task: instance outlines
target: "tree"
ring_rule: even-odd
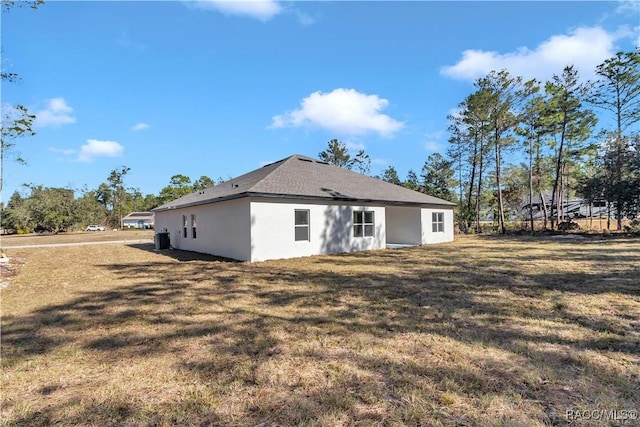
[[[634,205],[634,193],[629,186],[634,180],[631,162],[633,157],[629,138],[624,133],[632,125],[637,125],[640,119],[640,48],[635,52],[617,53],[615,57],[606,60],[596,67],[596,72],[599,77],[589,98],[592,104],[613,114],[616,124],[615,129],[609,129],[605,130],[604,162],[606,179],[602,182],[605,186],[605,194],[608,202],[613,202],[616,211],[617,229],[621,231],[623,213],[628,210],[628,206]],[[593,184],[586,187],[593,187]]]
[[[389,165],[387,169],[385,169],[381,178],[384,181],[397,185],[402,185],[402,184],[401,180],[400,180],[396,170],[393,166]]]
[[[449,129],[451,135],[449,141],[452,145],[448,153],[453,162],[457,163],[460,186],[460,201],[464,200],[464,189],[462,183],[467,178],[466,203],[463,203],[459,213],[460,219],[459,224],[461,229],[467,230],[475,220],[475,231],[480,233],[481,205],[484,192],[483,185],[485,184],[484,173],[490,162],[489,151],[490,147],[489,140],[491,129],[488,104],[491,99],[491,92],[485,88],[478,88],[477,91],[467,96],[464,101],[459,104],[459,113],[447,116],[450,122]]]
[[[216,184],[214,182],[210,177],[202,175],[199,179],[194,182],[192,187],[194,191],[198,191],[203,190],[207,188],[212,187]]]
[[[596,74],[600,77],[594,85],[593,90],[588,99],[590,103],[613,114],[615,119],[616,126],[614,131],[620,135],[631,125],[640,123],[640,47],[634,52],[618,52],[615,57],[606,60],[596,67]]]
[[[28,109],[22,105],[18,105],[11,107],[6,107],[3,103],[2,110],[2,128],[0,132],[0,192],[3,188],[4,162],[7,153],[14,148],[18,138],[36,135],[32,128],[35,116],[29,113]],[[20,163],[26,163],[19,155],[15,159]]]
[[[348,150],[345,144],[336,139],[333,139],[328,142],[328,146],[326,150],[321,151],[318,155],[321,160],[329,164],[349,169],[351,169],[352,164],[351,161],[351,157],[348,153]]]
[[[35,135],[32,126],[35,119],[34,115],[30,114],[27,108],[20,104],[12,106],[2,104],[2,127],[0,133],[0,193],[3,188],[4,162],[5,156],[15,145],[16,138]],[[35,10],[39,5],[44,4],[44,0],[22,1],[2,0],[2,7],[6,13],[14,7],[28,6]],[[0,81],[14,82],[20,79],[19,75],[1,70],[0,73]],[[19,155],[15,159],[20,163],[26,163]]]
[[[2,228],[10,230],[14,230],[18,232],[29,231],[34,227],[27,201],[28,199],[22,197],[18,191],[15,191],[12,195],[2,213]]]
[[[67,230],[75,223],[76,219],[75,215],[74,192],[72,189],[34,186],[31,189],[31,195],[27,201],[33,228],[56,233]]]
[[[121,166],[111,171],[107,180],[108,183],[101,183],[96,191],[95,195],[96,199],[107,209],[107,224],[111,227],[115,227],[120,225],[120,220],[124,213],[124,205],[127,195],[127,191],[124,185],[124,178],[131,169],[126,166]]]
[[[416,191],[420,191],[421,189],[419,181],[417,174],[413,170],[409,170],[408,174],[407,172],[407,177],[405,181],[402,185],[407,188]]]
[[[2,0],[2,7],[5,11],[9,11],[13,7],[29,7],[32,9],[37,9],[39,6],[44,4],[44,0],[33,0],[29,1],[21,0]]]
[[[75,213],[75,219],[74,224],[82,229],[87,225],[92,224],[104,224],[107,217],[107,211],[104,205],[98,201],[96,190],[88,190],[86,187],[81,190],[81,195],[75,199],[74,209]]]
[[[355,168],[357,172],[358,172],[364,175],[369,175],[370,173],[371,161],[369,155],[364,152],[364,150],[359,150],[355,157],[351,162],[351,167],[347,168],[350,169]]]
[[[162,188],[158,198],[161,204],[167,203],[188,194],[194,192],[194,186],[189,177],[181,174],[176,174],[171,177],[170,184]]]
[[[350,170],[355,168],[357,172],[368,176],[370,172],[371,162],[370,157],[363,150],[359,150],[353,158],[350,154],[345,144],[336,139],[333,139],[328,142],[328,147],[317,155],[321,161]]]
[[[556,147],[554,184],[553,184],[551,208],[551,228],[555,228],[556,221],[560,222],[564,214],[562,205],[569,178],[568,167],[572,161],[581,157],[588,148],[584,144],[591,136],[593,128],[597,122],[595,114],[583,105],[590,90],[590,84],[579,82],[577,70],[572,66],[564,67],[562,75],[554,75],[551,82],[547,82],[545,86],[547,111],[545,118],[545,125],[549,127],[550,131],[555,137],[552,143]]]
[[[534,80],[524,83],[521,77],[513,77],[505,70],[498,72],[493,71],[487,76],[477,81],[475,86],[488,92],[485,105],[487,109],[488,117],[491,128],[491,141],[495,156],[495,173],[499,226],[502,233],[506,232],[505,226],[504,205],[502,186],[502,174],[503,152],[515,143],[514,133],[521,118],[521,109],[525,100],[536,90],[536,85]]]
[[[528,204],[529,223],[531,232],[534,232],[534,225],[533,204],[534,193],[538,195],[539,201],[538,207],[544,216],[544,227],[546,230],[547,222],[547,212],[542,185],[542,160],[541,156],[542,138],[548,133],[543,123],[546,105],[545,107],[543,96],[537,95],[530,98],[527,102],[517,132],[520,137],[524,140],[524,146],[528,161],[527,170]]]
[[[425,193],[429,195],[447,200],[454,200],[454,193],[450,190],[456,186],[454,178],[455,172],[452,167],[452,162],[445,159],[440,153],[434,153],[428,157],[423,166],[421,176],[423,180],[422,187]]]

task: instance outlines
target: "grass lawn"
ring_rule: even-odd
[[[465,236],[450,244],[248,264],[231,262],[183,251],[154,252],[149,245],[114,245],[4,250],[24,265],[2,292],[2,389],[0,423],[5,426],[91,425],[334,426],[458,426],[639,425],[640,403],[640,239],[581,239]]]

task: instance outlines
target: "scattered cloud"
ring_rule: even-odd
[[[93,139],[89,139],[86,144],[81,146],[77,161],[82,162],[90,162],[99,157],[117,157],[121,155],[124,150],[123,146],[117,142],[113,141],[102,141]]]
[[[353,89],[338,88],[329,93],[315,92],[302,100],[300,104],[300,108],[283,114],[274,116],[270,128],[299,127],[318,127],[340,135],[360,135],[370,133],[377,133],[384,137],[390,137],[396,132],[403,128],[404,124],[380,112],[388,106],[389,101],[378,96],[361,93]]]
[[[131,130],[134,131],[141,131],[150,128],[150,125],[146,124],[148,123],[140,122],[131,127]]]
[[[146,50],[146,46],[143,44],[132,40],[127,31],[122,31],[116,40],[117,43],[125,48],[140,51]]]
[[[75,154],[76,152],[76,150],[72,149],[64,149],[53,147],[49,147],[48,150],[54,153],[61,154],[65,156],[69,156]]]
[[[46,108],[39,110],[34,113],[36,117],[33,124],[34,127],[58,127],[67,124],[75,123],[76,118],[72,116],[73,108],[69,106],[64,98],[60,97],[56,98],[48,99]]]
[[[260,20],[264,22],[269,20],[278,14],[283,10],[278,1],[272,0],[251,0],[247,1],[239,0],[203,0],[205,1],[188,2],[189,5],[200,9],[215,10],[227,15],[233,15],[248,16]]]
[[[358,151],[363,150],[366,148],[365,144],[359,142],[351,141],[346,141],[345,144],[346,148],[351,151]]]
[[[513,52],[501,53],[495,51],[473,50],[467,50],[462,53],[462,59],[454,65],[442,67],[441,73],[453,79],[472,80],[485,76],[493,70],[507,69],[513,75],[518,75],[528,78],[549,79],[554,74],[560,74],[565,66],[574,65],[586,79],[592,77],[593,71],[598,64],[615,54],[615,42],[619,39],[632,36],[631,29],[622,26],[617,32],[608,32],[600,27],[580,27],[566,34],[554,35],[533,49],[522,47]]]
[[[443,149],[442,148],[441,144],[437,141],[433,140],[429,140],[424,143],[424,149],[429,152],[439,152]]]
[[[297,18],[299,23],[304,26],[306,26],[311,25],[315,23],[315,19],[309,15],[295,8],[294,12]]]
[[[444,130],[440,130],[435,132],[425,133],[424,136],[426,140],[423,144],[424,149],[428,152],[442,152],[444,149],[444,145],[442,142],[443,138],[445,138],[447,134]]]
[[[618,0],[617,4],[616,13],[624,14],[631,13],[640,13],[640,1],[636,0]]]

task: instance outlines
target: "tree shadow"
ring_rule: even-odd
[[[198,408],[185,408],[177,423],[223,425],[298,424],[330,413],[343,414],[356,422],[385,425],[391,415],[396,423],[425,424],[439,420],[438,410],[422,408],[407,397],[414,392],[424,401],[439,402],[446,392],[450,399],[481,401],[486,393],[517,394],[543,408],[547,415],[531,422],[562,423],[552,412],[581,405],[585,396],[565,392],[579,371],[582,381],[599,384],[612,399],[637,403],[637,385],[627,370],[611,371],[584,354],[610,352],[636,360],[640,353],[639,314],[618,309],[615,316],[591,316],[572,309],[562,298],[622,294],[636,301],[640,291],[637,274],[630,270],[617,271],[614,280],[606,280],[611,273],[542,271],[525,275],[515,266],[495,265],[476,268],[463,257],[446,258],[447,248],[423,247],[311,257],[297,261],[250,264],[186,251],[154,251],[147,245],[138,245],[150,255],[144,262],[121,261],[97,266],[115,277],[114,287],[105,291],[87,291],[61,304],[46,306],[23,316],[3,317],[3,367],[10,369],[35,356],[49,355],[64,347],[86,349],[104,363],[166,355],[191,378],[221,388],[217,399],[245,397],[251,402],[239,406],[234,418],[203,402]],[[168,415],[151,414],[133,404],[115,400],[99,408],[88,406],[82,415],[61,420],[67,424],[106,421],[125,424],[143,418],[160,424],[172,422],[176,408],[165,408]],[[59,408],[51,407],[13,421],[18,425],[48,425]],[[470,425],[488,423],[478,413],[458,416],[458,423]],[[462,254],[473,255],[478,245],[455,246]],[[313,374],[313,386],[305,385],[303,373],[308,366]],[[527,262],[548,258],[550,253],[530,254]],[[264,390],[274,394],[259,400],[248,397]],[[281,364],[287,371],[276,381],[273,371]],[[586,248],[585,258],[599,259],[599,254]],[[51,395],[57,393],[56,385],[42,384]],[[454,353],[445,364],[443,352]],[[199,349],[191,353],[181,350],[188,346]]]

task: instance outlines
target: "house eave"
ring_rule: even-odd
[[[397,201],[377,199],[369,199],[335,196],[323,196],[299,195],[272,193],[252,192],[244,192],[236,194],[176,205],[169,205],[165,207],[160,207],[150,210],[153,212],[159,212],[192,207],[216,203],[243,198],[287,199],[288,200],[313,201],[326,201],[370,204],[379,204],[391,206],[404,206],[421,207],[438,206],[444,208],[453,208],[455,204],[447,201],[437,202],[423,202]]]

